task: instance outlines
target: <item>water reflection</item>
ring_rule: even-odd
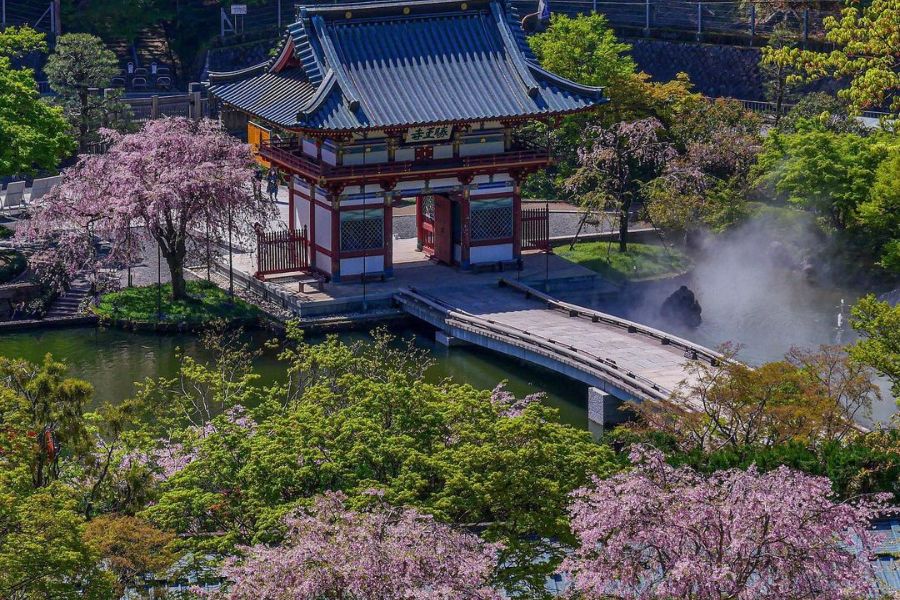
[[[179,368],[178,349],[190,356],[203,360],[212,358],[197,335],[169,334],[132,333],[115,329],[73,328],[69,329],[22,332],[0,336],[0,356],[17,357],[39,362],[47,352],[69,364],[72,375],[85,379],[95,386],[95,402],[116,401],[134,393],[134,382],[147,378],[173,377]],[[587,428],[586,405],[586,386],[550,372],[474,348],[454,348],[450,351],[436,344],[425,331],[405,330],[397,333],[405,337],[414,335],[417,345],[431,350],[435,363],[426,374],[426,379],[433,382],[449,377],[460,383],[467,383],[479,389],[491,389],[502,380],[508,381],[508,389],[520,397],[538,391],[546,391],[548,403],[559,409],[562,421],[581,428]],[[255,364],[264,384],[278,380],[284,373],[284,365],[276,359],[274,350],[266,350]],[[271,335],[263,332],[247,333],[250,343],[261,346]],[[366,338],[366,333],[348,333],[340,336],[347,341]],[[313,343],[323,338],[310,337]]]

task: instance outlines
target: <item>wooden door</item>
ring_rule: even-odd
[[[437,260],[446,264],[452,264],[453,259],[452,212],[451,202],[448,197],[441,195],[434,195],[434,255]]]

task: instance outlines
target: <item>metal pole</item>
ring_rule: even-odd
[[[2,6],[2,17],[0,17],[0,23],[5,29],[6,23],[6,0],[0,0],[0,6]]]
[[[158,252],[157,255],[158,276],[157,295],[157,324],[161,321],[161,255],[161,247],[159,241],[157,241]]]
[[[595,13],[597,12],[597,0],[593,0],[593,5],[592,12]]]
[[[128,237],[127,242],[128,251],[126,259],[127,261],[127,287],[130,288],[132,287],[132,256],[131,252],[132,248],[131,243],[131,225],[129,221],[127,236]]]
[[[697,37],[697,41],[700,41],[702,34],[702,2],[697,2],[697,31],[696,35]]]
[[[281,4],[282,0],[277,0],[277,21],[279,30],[281,29],[282,19],[282,9]]]
[[[232,234],[232,210],[230,205],[228,211],[228,235],[229,257],[229,293],[232,300],[234,295],[233,261]]]
[[[206,254],[207,280],[210,281],[211,279],[211,261],[210,244],[209,221],[209,217],[207,214],[206,231]]]
[[[545,198],[545,209],[547,218],[545,248],[545,292],[549,294],[549,259],[550,249],[549,226],[549,201]]]
[[[650,13],[651,9],[650,4],[650,0],[645,0],[645,24],[644,35],[649,37],[650,31]]]
[[[362,308],[364,313],[367,312],[367,255],[368,245],[364,243],[363,252],[363,268],[362,273],[363,299]],[[363,197],[363,223],[366,223],[367,196],[365,170],[367,158],[367,153],[368,147],[365,143],[365,139],[364,138],[363,155],[363,177],[362,181]]]

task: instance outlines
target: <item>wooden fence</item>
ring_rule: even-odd
[[[535,249],[540,250],[549,251],[550,247],[549,240],[549,209],[547,206],[538,208],[526,208],[522,210],[521,221],[521,250],[531,250]]]
[[[266,275],[302,271],[309,268],[309,244],[307,230],[305,226],[299,229],[271,232],[267,232],[257,229],[257,271],[256,276],[260,278]]]

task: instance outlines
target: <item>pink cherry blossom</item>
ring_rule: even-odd
[[[365,511],[357,512],[347,509],[344,496],[339,493],[329,493],[315,499],[310,509],[298,511],[286,518],[287,538],[280,546],[258,545],[245,549],[246,558],[228,560],[222,572],[230,582],[218,596],[232,600],[265,600],[290,598],[298,600],[499,600],[499,593],[487,585],[495,566],[497,546],[482,544],[476,536],[456,531],[415,510],[394,508],[379,502]]]
[[[63,182],[35,207],[30,221],[17,232],[21,240],[43,244],[31,261],[37,267],[60,266],[70,275],[100,264],[119,265],[140,260],[142,243],[150,239],[158,244],[173,276],[173,296],[184,297],[183,275],[184,261],[192,240],[209,240],[213,243],[227,239],[230,223],[242,225],[255,221],[264,222],[274,214],[274,208],[255,196],[249,183],[252,175],[249,147],[228,135],[217,123],[209,120],[194,121],[182,118],[166,118],[148,122],[138,133],[123,135],[110,131],[102,132],[110,146],[105,154],[82,156],[77,164],[63,173]],[[110,243],[110,251],[101,261],[94,242],[99,239]],[[233,228],[238,234],[248,228],[238,226]]]
[[[638,447],[632,450],[633,469],[577,491],[571,513],[573,530],[580,542],[577,551],[565,561],[562,568],[573,576],[573,590],[587,598],[719,600],[724,597],[745,600],[778,600],[788,598],[846,599],[868,597],[875,589],[875,578],[867,559],[878,543],[869,527],[870,520],[884,510],[884,496],[847,503],[833,502],[830,481],[781,467],[765,474],[754,469],[721,471],[707,478],[689,469],[670,467],[659,452]]]

